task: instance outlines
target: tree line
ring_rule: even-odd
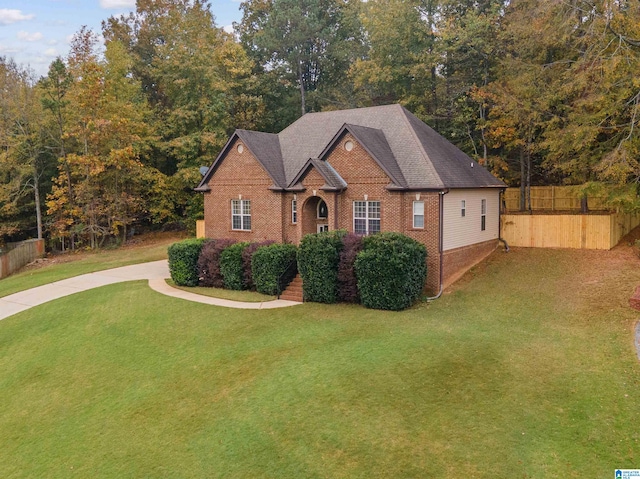
[[[138,0],[134,13],[104,20],[99,44],[97,33],[83,28],[75,34],[67,56],[55,59],[41,79],[9,58],[0,57],[0,240],[46,235],[58,248],[98,247],[105,241],[123,241],[135,226],[171,225],[190,227],[202,214],[202,196],[192,192],[200,177],[199,168],[210,164],[235,128],[278,132],[306,112],[401,103],[510,185],[525,187],[534,184],[573,184],[608,195],[611,205],[633,210],[639,206],[640,156],[639,116],[640,89],[640,0],[246,0],[240,3],[242,19],[229,34],[217,25],[208,0]]]

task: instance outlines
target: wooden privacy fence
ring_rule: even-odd
[[[580,211],[581,207],[581,199],[582,195],[578,187],[572,186],[536,186],[530,188],[531,210],[570,211]],[[507,188],[504,194],[505,207],[507,211],[520,211],[520,188]],[[605,203],[605,197],[587,196],[589,210],[605,210],[609,209]]]
[[[196,223],[196,238],[204,238],[205,236],[205,221],[203,220],[197,220]]]
[[[600,249],[608,250],[616,246],[622,237],[640,224],[640,214],[634,214],[613,213],[611,214],[586,215],[570,214],[539,215],[519,214],[501,214],[501,237],[511,246],[551,248]]]
[[[32,239],[12,245],[10,250],[6,253],[0,256],[0,279],[10,275],[27,264],[33,261],[44,254],[44,240]]]

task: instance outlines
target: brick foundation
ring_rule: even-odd
[[[498,246],[498,239],[488,241],[445,251],[443,255],[443,279],[444,287],[447,287],[456,281],[471,268],[479,263],[493,252]]]

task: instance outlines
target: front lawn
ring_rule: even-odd
[[[16,273],[0,280],[0,298],[21,291],[75,276],[133,264],[167,259],[167,247],[182,237],[174,233],[160,233],[139,237],[127,245],[116,249],[106,249],[94,251],[78,251],[46,258],[41,264],[34,267],[27,267]]]
[[[165,297],[149,289],[145,282],[123,283],[67,297],[0,321],[0,477],[95,478],[150,477],[201,478],[398,478],[467,477],[486,478],[613,477],[615,468],[640,468],[640,430],[638,426],[640,367],[633,345],[633,328],[638,316],[626,303],[640,279],[640,261],[628,251],[592,252],[517,249],[508,254],[498,252],[439,300],[398,313],[369,310],[357,306],[308,304],[292,308],[250,311],[218,308]]]
[[[201,295],[234,301],[249,302],[262,302],[275,300],[276,297],[263,294],[255,291],[243,290],[233,290],[221,288],[207,287],[195,287],[177,286],[172,279],[166,279],[167,284],[174,288]]]

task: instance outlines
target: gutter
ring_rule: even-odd
[[[444,244],[443,240],[444,220],[444,195],[448,193],[450,189],[440,190],[439,197],[439,266],[439,291],[436,296],[426,298],[426,301],[431,301],[440,298],[443,292],[444,287],[443,280],[443,262],[444,254],[443,250]]]

